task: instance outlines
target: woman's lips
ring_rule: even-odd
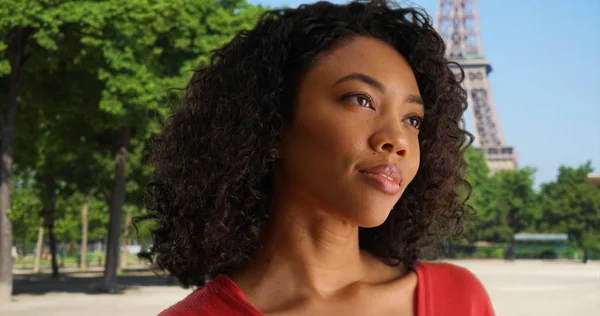
[[[360,170],[361,173],[369,183],[373,185],[381,191],[387,194],[393,195],[397,195],[400,191],[400,187],[402,182],[402,177],[398,169],[394,165],[388,164],[382,164],[371,168],[365,169]]]

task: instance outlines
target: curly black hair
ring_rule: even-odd
[[[380,0],[336,5],[324,1],[296,8],[266,11],[253,29],[239,32],[228,44],[213,52],[209,65],[196,71],[185,91],[182,102],[166,123],[162,132],[153,138],[151,162],[155,169],[152,182],[148,186],[150,195],[149,216],[158,223],[153,233],[153,247],[158,267],[166,270],[179,279],[184,286],[204,284],[204,276],[228,272],[245,265],[257,246],[262,229],[269,221],[273,196],[273,155],[284,127],[292,120],[293,106],[299,81],[318,57],[343,41],[359,36],[367,36],[383,40],[395,48],[407,60],[415,75],[425,106],[425,120],[420,133],[421,163],[417,174],[383,224],[377,227],[359,229],[359,246],[391,265],[402,264],[413,267],[423,247],[441,238],[462,233],[462,221],[470,211],[465,200],[471,190],[464,173],[466,166],[463,154],[472,139],[472,135],[463,129],[462,115],[466,108],[465,94],[460,85],[461,78],[454,75],[445,56],[445,44],[433,27],[429,16],[421,9],[399,7]]]

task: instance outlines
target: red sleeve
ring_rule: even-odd
[[[209,315],[213,315],[211,309],[216,308],[207,302],[215,301],[211,297],[210,293],[204,289],[198,289],[191,293],[185,298],[176,304],[161,312],[158,316],[192,316]]]
[[[218,316],[222,315],[233,316],[263,316],[260,312],[249,303],[240,288],[232,281],[224,275],[219,275],[202,287],[193,292],[181,301],[160,313],[159,316]]]
[[[444,263],[421,263],[420,267],[425,288],[423,293],[427,298],[425,303],[427,306],[426,316],[435,316],[439,315],[450,316],[466,316],[470,315],[475,316],[495,316],[489,296],[482,284],[473,273],[466,269],[455,265]]]

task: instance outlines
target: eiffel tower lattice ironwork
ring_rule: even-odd
[[[489,61],[484,58],[479,27],[479,20],[476,0],[438,0],[437,23],[437,29],[447,45],[447,58],[458,63],[463,68],[465,75],[463,86],[467,93],[467,101],[472,111],[475,128],[475,135],[479,145],[479,149],[484,152],[490,171],[494,172],[505,169],[514,169],[518,167],[516,150],[511,146],[506,145],[502,133],[494,105],[489,83],[488,76],[492,69]],[[459,68],[450,66],[455,74],[459,75]]]

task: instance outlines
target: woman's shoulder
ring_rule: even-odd
[[[256,315],[256,311],[246,300],[245,296],[237,286],[225,275],[219,275],[205,285],[195,290],[182,300],[160,313],[159,316],[193,316],[232,315]]]
[[[158,316],[190,316],[201,315],[205,313],[207,299],[206,301],[205,297],[204,288],[200,288],[195,290],[186,297],[180,301],[159,313]]]
[[[211,315],[209,313],[212,308],[215,301],[215,292],[213,288],[218,285],[211,281],[206,285],[195,290],[180,301],[161,312],[158,316],[180,316]]]
[[[428,306],[433,309],[446,312],[450,309],[457,310],[461,310],[462,315],[494,315],[491,302],[486,290],[481,282],[472,272],[465,268],[451,263],[435,262],[419,262],[416,269],[419,279],[419,285],[421,293],[427,302]]]
[[[435,280],[438,286],[454,286],[458,284],[466,288],[470,288],[476,291],[484,289],[483,287],[478,279],[472,272],[465,268],[451,263],[441,262],[427,262],[419,261],[418,267],[429,280]]]

